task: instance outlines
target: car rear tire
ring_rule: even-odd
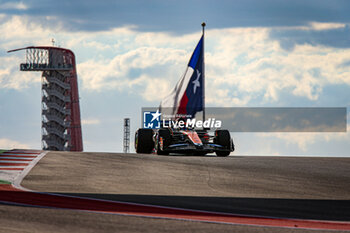
[[[151,129],[138,129],[138,130],[135,135],[135,148],[137,153],[141,153],[150,154],[154,148],[153,135],[153,130]]]
[[[230,134],[228,130],[217,130],[215,133],[215,143],[224,147],[229,150],[227,151],[217,151],[215,152],[217,156],[221,157],[225,157],[229,155],[230,153],[231,142],[231,138]]]
[[[208,153],[204,152],[195,152],[194,155],[197,156],[204,156]]]

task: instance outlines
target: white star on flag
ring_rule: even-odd
[[[201,74],[198,69],[197,71],[196,69],[197,73],[197,76],[196,81],[195,79],[192,83],[195,85],[193,87],[194,93],[195,95],[197,87],[201,87],[200,86],[199,78]]]

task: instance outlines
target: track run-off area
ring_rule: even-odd
[[[136,154],[49,152],[45,155],[40,151],[16,151],[3,152],[0,156],[0,172],[7,180],[0,178],[0,212],[1,218],[0,231],[24,232],[46,232],[50,231],[61,232],[73,231],[96,232],[111,232],[115,231],[128,232],[211,232],[215,231],[230,232],[281,232],[350,231],[350,158],[292,157],[252,156],[241,156],[235,155],[225,158],[210,156],[164,156]],[[11,169],[19,173],[11,176]],[[44,157],[36,160],[37,155]]]

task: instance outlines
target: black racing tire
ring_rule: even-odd
[[[218,157],[226,157],[230,155],[230,151],[225,152],[227,151],[217,151],[215,152]]]
[[[163,141],[163,148],[166,148],[170,145],[171,141],[171,134],[169,129],[159,129],[158,134],[159,137],[162,137]],[[159,141],[158,140],[157,149],[157,154],[160,155],[169,155],[169,152],[166,152],[160,149]]]
[[[226,149],[230,150],[231,146],[231,138],[230,134],[228,130],[216,130],[215,133],[215,143],[222,146]],[[216,155],[220,157],[224,157],[229,156],[230,152],[231,151],[215,151]]]
[[[142,129],[138,129],[135,135],[135,149],[137,153],[141,153],[150,154],[154,148],[153,134],[153,130],[151,129],[146,129],[140,128]]]
[[[204,156],[208,153],[204,152],[194,152],[194,155],[197,156]]]

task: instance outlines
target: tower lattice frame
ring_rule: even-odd
[[[72,151],[83,151],[83,146],[81,124],[78,87],[75,56],[71,50],[57,47],[43,46],[32,46],[8,51],[13,52],[21,50],[25,50],[26,54],[25,56],[26,62],[20,64],[20,71],[42,71],[42,148],[45,150]]]
[[[129,153],[130,143],[130,118],[124,118],[124,129],[123,146],[123,152],[125,153]]]

